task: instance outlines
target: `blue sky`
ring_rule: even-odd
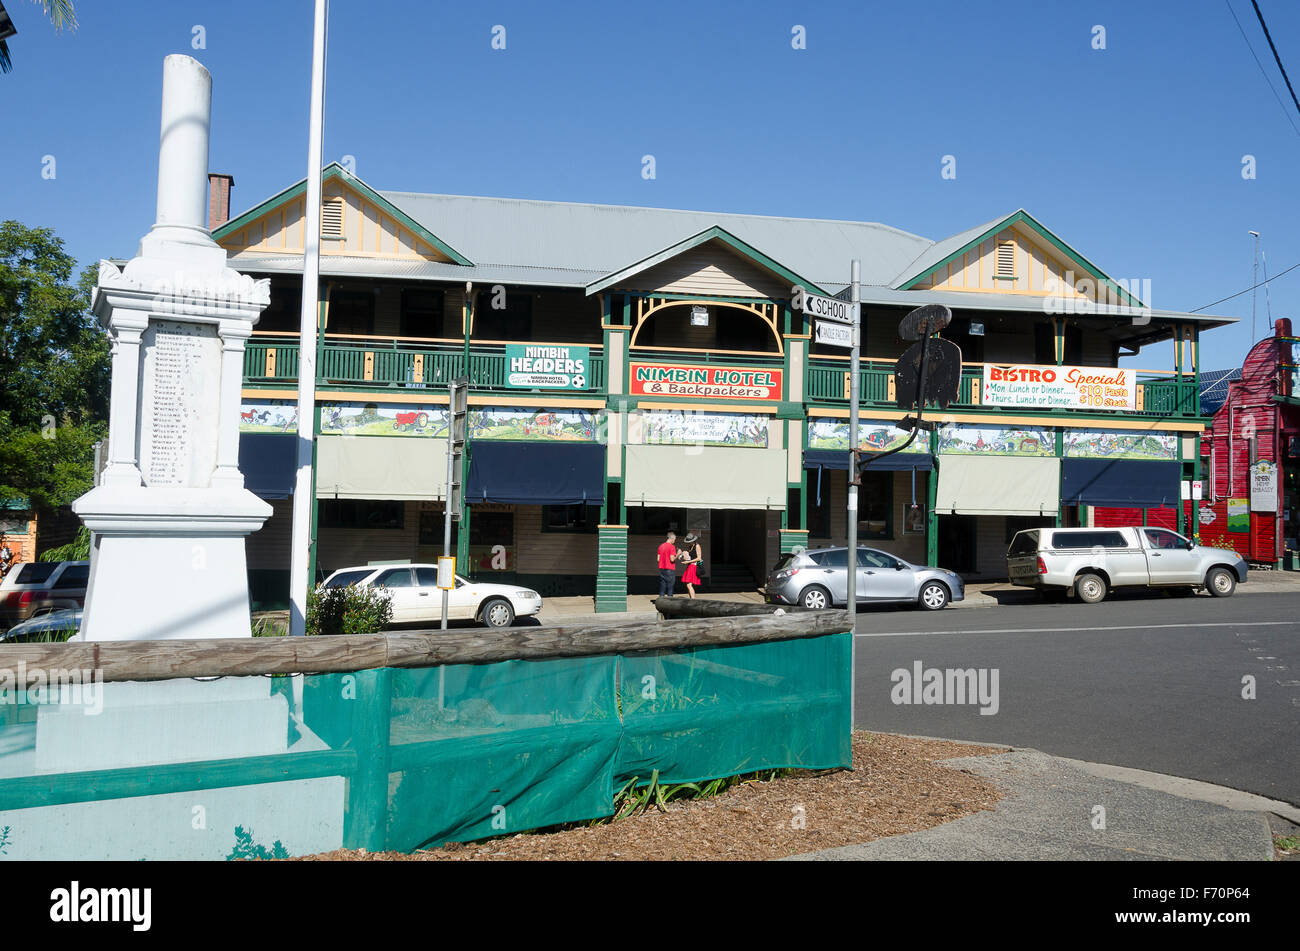
[[[355,155],[357,174],[377,188],[880,221],[936,240],[1022,206],[1113,277],[1151,281],[1151,303],[1159,308],[1190,310],[1250,286],[1255,229],[1272,275],[1300,261],[1298,219],[1300,122],[1247,0],[1229,0],[1289,113],[1275,100],[1223,0],[1174,2],[826,3],[463,4],[336,0],[331,5],[325,160]],[[20,33],[9,41],[15,70],[0,80],[0,216],[55,229],[79,261],[130,255],[154,218],[161,59],[174,51],[195,55],[215,77],[211,169],[235,175],[234,209],[240,212],[305,175],[312,0],[78,3],[78,31],[56,34],[31,0],[4,0]],[[1244,322],[1206,335],[1205,368],[1238,366],[1250,342],[1250,293],[1211,309]],[[1300,82],[1300,5],[1259,0],[1284,62]],[[1292,315],[1300,284],[1300,268],[1268,286],[1273,316]],[[1171,368],[1171,344],[1146,350],[1137,365]],[[1264,288],[1257,297],[1256,338],[1268,334]],[[655,155],[657,178],[641,178],[641,156]],[[794,25],[806,27],[807,50],[791,49]],[[506,27],[506,50],[491,49],[492,28]],[[940,177],[944,155],[956,156],[956,179]],[[1254,155],[1257,178],[1242,179],[1244,155]],[[1106,50],[1091,48],[1096,25],[1105,27]],[[41,178],[46,155],[55,156],[55,178]],[[192,49],[195,25],[204,27],[205,49]]]

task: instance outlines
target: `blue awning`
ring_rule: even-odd
[[[469,504],[488,502],[533,505],[585,504],[600,505],[604,500],[605,447],[599,444],[551,442],[482,441],[471,444],[468,484],[464,500]]]
[[[929,471],[933,469],[933,457],[927,453],[900,452],[878,459],[873,459],[867,471],[903,471],[912,470]],[[804,453],[804,469],[826,469],[847,471],[849,467],[849,454],[847,450],[822,450],[806,449]],[[870,453],[863,453],[861,458],[864,463],[872,458]]]
[[[1174,461],[1074,458],[1061,459],[1061,502],[1065,505],[1086,505],[1116,507],[1180,506],[1182,463]]]
[[[268,433],[241,433],[239,441],[239,467],[244,476],[246,489],[263,499],[286,499],[292,497],[296,478],[296,434]]]

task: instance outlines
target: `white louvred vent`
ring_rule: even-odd
[[[341,198],[331,198],[324,201],[322,207],[321,234],[323,238],[343,238],[343,213],[344,203]]]
[[[1015,260],[1016,252],[1014,240],[998,242],[996,253],[996,275],[1000,277],[1016,277],[1016,264]]]

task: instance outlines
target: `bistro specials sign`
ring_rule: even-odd
[[[557,345],[518,345],[510,344],[505,347],[508,367],[507,383],[511,388],[535,388],[587,389],[590,377],[589,369],[590,363],[589,348],[584,346]]]
[[[782,397],[782,370],[747,367],[652,364],[633,361],[629,366],[631,394],[645,396],[697,397],[759,401],[779,401]]]
[[[993,406],[1065,408],[1075,409],[1136,410],[1136,370],[1107,367],[985,364],[981,404]]]

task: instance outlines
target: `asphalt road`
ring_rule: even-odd
[[[1223,599],[1141,594],[1089,605],[1072,602],[930,612],[884,608],[860,612],[856,640],[856,724],[867,729],[1032,747],[1051,754],[1154,771],[1215,783],[1300,805],[1300,597],[1294,594],[1260,594]],[[918,660],[925,669],[974,668],[997,672],[997,713],[980,714],[980,703],[957,704],[955,690],[940,704],[894,702],[904,697],[926,699],[893,671],[915,672]],[[1245,677],[1253,677],[1256,699],[1243,699]]]

